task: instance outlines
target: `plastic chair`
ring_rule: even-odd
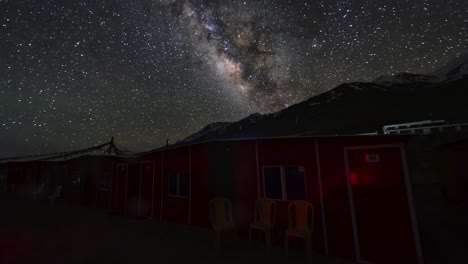
[[[275,222],[277,205],[276,201],[269,199],[260,199],[256,201],[255,208],[254,222],[249,225],[249,241],[251,245],[251,234],[253,229],[265,232],[265,237],[266,249],[268,253],[271,248],[271,232],[274,226]]]
[[[288,253],[288,237],[290,236],[302,238],[305,240],[306,252],[308,259],[311,260],[312,258],[312,238],[314,218],[314,208],[312,204],[307,201],[299,200],[297,201],[291,201],[288,206],[288,228],[285,233],[285,248]],[[292,221],[293,211],[292,213],[293,207],[295,210],[295,222]],[[309,219],[309,212],[310,214],[310,222]]]
[[[232,211],[232,204],[227,198],[218,197],[213,199],[209,201],[210,211],[210,216],[213,230],[215,231],[215,248],[217,252],[219,252],[221,241],[221,234],[223,231],[236,229],[233,222]]]
[[[33,199],[36,200],[38,196],[42,194],[44,192],[45,184],[40,184],[36,190],[32,192],[34,193],[32,193],[33,195]]]
[[[60,185],[56,187],[55,192],[51,195],[49,197],[51,204],[52,207],[53,205],[55,200],[59,198],[60,197],[61,189],[62,191],[62,186]]]

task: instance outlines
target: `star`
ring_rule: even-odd
[[[403,0],[396,2],[366,1],[254,0],[250,1],[228,0],[58,1],[31,0],[27,1],[0,1],[0,156],[26,155],[77,149],[108,141],[113,135],[121,147],[135,151],[149,150],[165,144],[167,138],[175,142],[214,122],[235,121],[254,113],[272,113],[331,89],[345,82],[374,80],[378,76],[401,72],[424,73],[430,72],[465,52],[468,45],[467,27],[468,23],[467,2],[463,0]]]

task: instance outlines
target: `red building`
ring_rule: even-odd
[[[63,186],[62,193],[62,197],[70,203],[93,207],[110,208],[110,200],[111,182],[114,171],[116,160],[129,154],[117,148],[112,139],[110,142],[82,150],[23,157],[8,158],[0,160],[3,165],[6,177],[6,182],[10,190],[25,194],[30,194],[37,190],[39,185],[44,184],[45,188],[45,195],[53,193],[58,185]]]
[[[139,159],[118,159],[112,182],[111,207],[122,213],[209,228],[208,200],[216,196],[225,196],[233,202],[235,220],[241,234],[245,235],[249,224],[253,219],[255,200],[264,197],[275,199],[278,203],[275,238],[277,243],[282,243],[288,218],[287,205],[290,200],[308,200],[315,206],[314,229],[314,246],[319,253],[363,262],[380,263],[423,263],[404,147],[407,137],[399,136],[330,136],[324,137],[279,138],[234,140],[222,140],[165,148],[141,154]]]
[[[68,160],[64,164],[66,171],[66,176],[62,186],[64,186],[63,190],[64,198],[71,203],[86,206],[104,208],[110,208],[110,184],[115,164],[116,157],[111,156],[88,155]]]
[[[4,163],[6,180],[5,181],[9,190],[19,192],[30,192],[34,187],[37,183],[41,181],[40,170],[40,166],[38,161],[34,160],[28,160],[19,160],[7,162]]]

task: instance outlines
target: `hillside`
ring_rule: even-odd
[[[236,122],[215,123],[177,143],[180,144],[215,139],[271,137],[309,135],[328,135],[357,134],[378,131],[386,124],[409,122],[430,119],[442,119],[452,122],[466,120],[468,116],[468,105],[465,100],[468,96],[468,55],[464,55],[431,74],[418,74],[402,73],[392,76],[382,76],[370,83],[358,82],[343,84],[329,91],[275,113],[264,115],[254,114]]]

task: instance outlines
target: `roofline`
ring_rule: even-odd
[[[20,159],[32,159],[28,161],[49,161],[55,159],[64,158],[64,160],[67,160],[67,156],[78,154],[83,152],[96,150],[104,147],[108,145],[110,149],[114,149],[116,153],[123,151],[116,147],[114,143],[113,136],[110,141],[96,146],[83,149],[64,152],[49,153],[36,155],[32,155],[12,157],[0,158],[0,162],[25,162]],[[109,157],[130,157],[136,155],[134,154],[126,156],[122,155],[109,155]],[[99,154],[85,154],[82,156],[99,156]],[[101,156],[106,156],[105,154]]]
[[[239,141],[263,140],[272,139],[296,139],[294,138],[303,139],[329,138],[333,138],[337,137],[341,138],[348,137],[378,137],[376,136],[383,137],[411,137],[415,135],[397,134],[373,134],[369,135],[357,134],[355,135],[328,135],[306,136],[294,136],[272,137],[263,137],[243,138],[221,139],[213,139],[202,141],[184,144],[177,145],[177,143],[171,146],[167,147],[162,147],[144,152],[136,153],[135,156],[138,157],[166,150],[176,149],[176,148],[192,146],[200,144],[215,142]]]
[[[11,157],[1,158],[0,161],[5,160],[25,159],[26,158],[39,158],[43,157],[50,158],[58,157],[62,156],[69,155],[77,153],[84,151],[100,148],[110,144],[110,142],[109,142],[102,144],[92,147],[79,150],[72,151],[58,152],[53,153],[49,153],[34,155],[19,156],[15,157]]]
[[[86,154],[81,156],[77,156],[72,158],[60,160],[58,157],[55,161],[54,158],[45,159],[27,160],[21,160],[1,161],[0,159],[0,164],[11,163],[15,163],[34,162],[50,162],[50,163],[54,162],[58,162],[69,161],[85,157],[98,157],[117,158],[133,158],[137,156],[131,155],[127,156],[117,155],[110,155],[90,154]]]
[[[39,160],[35,160],[35,161],[46,162],[58,162],[74,160],[79,158],[88,157],[98,157],[117,158],[129,158],[136,157],[133,155],[127,155],[129,156],[121,155],[112,155],[94,154],[83,154],[85,155],[78,156],[71,158],[66,158],[62,160],[58,160],[60,159],[60,157],[56,158],[53,157],[51,158]],[[20,160],[19,162],[21,162]]]

